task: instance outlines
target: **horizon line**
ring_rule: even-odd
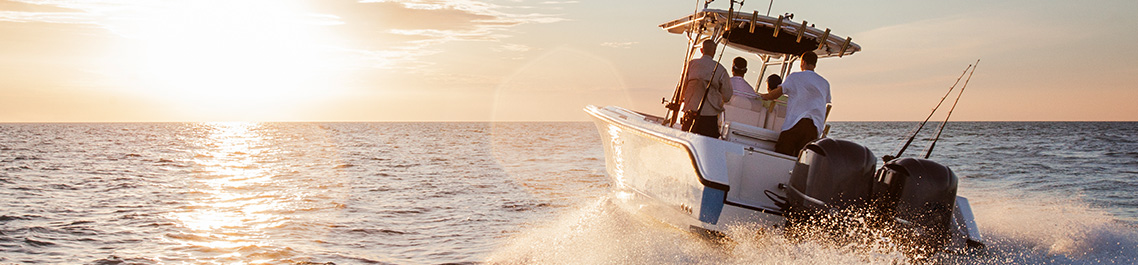
[[[105,123],[109,124],[172,123],[590,123],[593,121],[583,120],[520,120],[498,121],[446,120],[382,120],[360,121],[328,120],[320,121],[312,120],[310,121],[0,121],[0,124],[94,124]],[[1075,122],[1085,122],[1089,123],[1104,122],[1138,122],[1138,120],[975,120],[971,121],[948,121],[952,123],[1025,122],[1052,122],[1056,123]],[[849,121],[831,121],[827,123],[862,122],[921,122],[917,120],[880,120],[876,121],[868,120],[851,120]],[[934,121],[938,123],[942,121]]]

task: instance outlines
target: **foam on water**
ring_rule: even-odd
[[[1024,196],[1011,197],[994,192],[977,194],[971,197],[974,213],[989,247],[981,255],[973,258],[995,264],[1001,263],[1062,264],[1098,264],[1102,263],[1131,264],[1138,262],[1138,233],[1133,224],[1121,221],[1112,214],[1084,202],[1080,197]]]
[[[780,264],[890,264],[907,261],[906,256],[896,249],[864,247],[855,244],[845,245],[835,245],[820,239],[791,240],[784,237],[782,231],[755,225],[734,226],[727,233],[728,239],[710,238],[673,227],[657,221],[645,215],[629,213],[619,201],[606,197],[586,205],[566,211],[553,221],[524,230],[511,239],[509,243],[498,249],[487,259],[491,263],[526,264]]]
[[[1115,221],[1111,214],[1090,207],[1076,199],[1046,201],[1037,199],[1013,198],[982,195],[973,200],[973,208],[987,245],[984,249],[955,253],[940,253],[928,258],[913,257],[884,238],[870,238],[856,242],[838,243],[816,235],[799,241],[788,239],[781,230],[757,225],[734,226],[727,233],[728,240],[708,238],[661,223],[645,215],[631,213],[610,195],[587,204],[560,212],[558,217],[522,230],[493,252],[487,260],[491,263],[520,264],[831,264],[900,264],[938,262],[957,264],[1131,264],[1138,262],[1138,234],[1131,225]]]

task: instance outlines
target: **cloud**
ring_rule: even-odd
[[[0,0],[0,22],[16,22],[20,23],[37,22],[64,24],[94,24],[99,17],[96,15],[86,13],[81,10],[59,7],[51,5]]]
[[[520,25],[534,23],[552,23],[565,20],[554,15],[540,14],[517,14],[504,12],[508,7],[475,1],[389,0],[385,1],[357,2],[353,1],[322,1],[315,6],[321,12],[337,16],[343,24],[337,27],[346,34],[359,37],[362,45],[375,47],[408,46],[421,47],[455,41],[502,41],[510,36],[509,29]],[[404,42],[393,42],[386,38],[391,35],[416,36],[419,40]]]
[[[936,63],[949,63],[970,62],[982,55],[991,55],[1023,50],[1034,47],[1051,46],[1087,35],[1080,29],[1052,21],[1033,21],[1032,17],[1012,12],[1001,16],[981,15],[961,16],[923,20],[910,23],[879,28],[858,34],[854,41],[864,45],[865,50],[858,56],[881,62],[877,64],[887,66],[864,70],[874,72],[891,72]]]
[[[518,13],[513,6],[506,6],[478,0],[386,0],[365,1],[345,0],[306,0],[286,2],[226,1],[184,1],[154,2],[138,0],[111,0],[84,2],[57,0],[18,1],[0,0],[0,22],[37,22],[67,24],[90,24],[102,27],[118,35],[128,38],[164,33],[186,24],[231,22],[217,22],[218,16],[249,17],[245,20],[231,19],[235,23],[261,23],[254,26],[275,30],[294,30],[288,27],[302,27],[326,33],[340,39],[332,50],[349,51],[353,54],[379,57],[363,60],[385,62],[374,66],[408,66],[420,63],[401,64],[394,61],[415,61],[418,57],[439,53],[432,50],[434,46],[456,41],[500,42],[503,49],[513,51],[525,51],[524,45],[508,43],[518,25],[540,23],[553,23],[566,20],[558,15],[535,13]],[[267,16],[288,16],[302,25],[277,25],[276,20],[260,21],[256,19]],[[203,6],[211,7],[208,13],[186,11]],[[216,25],[222,32],[229,26],[238,27],[243,25]],[[289,12],[276,12],[290,7]]]
[[[29,12],[80,12],[82,11],[72,9],[59,7],[51,5],[14,1],[0,0],[0,10],[8,11]]]
[[[13,11],[0,11],[0,22],[16,22],[20,23],[37,22],[63,24],[96,24],[97,16],[83,13],[59,12],[35,12]]]
[[[514,13],[515,7],[498,5],[479,1],[460,1],[398,0],[360,2],[343,0],[314,3],[314,12],[336,17],[337,24],[328,28],[347,39],[352,49],[383,51],[389,50],[413,51],[415,55],[385,60],[390,65],[396,65],[407,71],[419,71],[433,64],[419,59],[423,56],[442,53],[440,45],[455,42],[476,42],[499,43],[494,51],[528,52],[529,46],[509,42],[516,32],[515,28],[521,25],[559,22],[566,20],[555,15],[536,13]]]
[[[602,46],[608,47],[615,48],[627,49],[636,44],[638,44],[638,42],[606,42],[599,44]]]
[[[513,44],[505,44],[501,46],[495,51],[519,52],[524,52],[532,50],[532,47],[526,46],[527,45]]]

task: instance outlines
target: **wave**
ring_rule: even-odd
[[[57,244],[52,242],[44,240],[35,240],[31,238],[24,238],[24,243],[30,246],[37,247],[47,247],[54,246]]]
[[[158,260],[151,259],[147,258],[143,258],[135,257],[125,258],[114,255],[109,255],[111,256],[93,261],[88,264],[99,265],[123,265],[146,264],[153,264],[158,263]]]
[[[1105,262],[1110,263],[1132,263],[1138,259],[1138,232],[1124,224],[1117,222],[1115,216],[1076,198],[1042,195],[1027,197],[1013,197],[989,193],[971,197],[977,221],[989,245],[985,252],[991,258],[979,260],[985,263],[1084,264]]]
[[[357,229],[352,229],[347,231],[350,233],[357,233],[367,235],[399,235],[412,234],[416,234],[418,233],[401,231],[389,229],[380,229],[362,228]]]
[[[30,220],[35,219],[42,218],[42,216],[36,215],[10,216],[11,215],[0,215],[0,222],[16,220]]]
[[[541,203],[519,202],[508,202],[504,204],[503,203],[502,208],[506,210],[518,212],[522,212],[531,211],[543,208],[547,208],[551,206],[549,203]]]

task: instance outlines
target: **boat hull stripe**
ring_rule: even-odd
[[[700,207],[699,220],[706,223],[713,224],[717,224],[720,215],[721,215],[726,199],[726,191],[707,187],[703,189],[702,198]]]

